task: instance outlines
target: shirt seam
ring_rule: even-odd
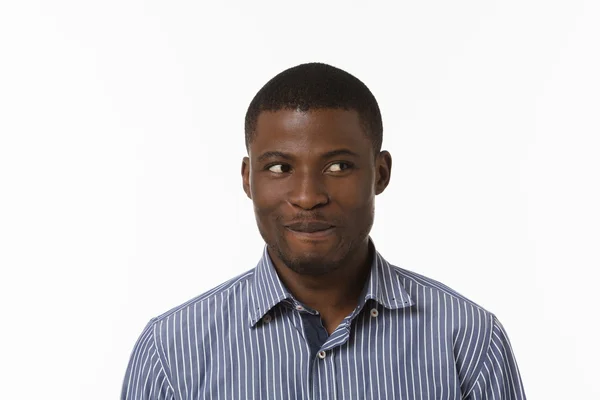
[[[227,293],[233,289],[252,279],[255,273],[254,269],[248,271],[241,275],[221,284],[194,298],[161,314],[155,318],[155,321],[160,321],[188,307],[205,302],[205,301],[209,300],[222,293]]]
[[[449,296],[459,302],[466,302],[471,306],[489,315],[493,315],[492,313],[478,304],[458,293],[455,293],[452,289],[444,287],[445,285],[441,283],[437,282],[431,283],[427,282],[423,277],[419,276],[412,276],[403,272],[406,271],[397,267],[396,272],[399,278],[404,278],[413,282],[417,285],[420,286],[438,291]],[[410,295],[408,292],[405,287],[405,290],[410,297]],[[409,272],[413,275],[415,273]]]
[[[158,345],[156,341],[156,333],[157,325],[155,320],[153,327],[152,334],[152,339],[153,345],[157,354],[161,369],[165,375],[165,379],[166,379],[170,389],[172,393],[175,393],[175,390],[171,382],[171,377],[168,375],[170,375],[164,365]]]
[[[475,370],[476,373],[476,377],[473,382],[470,388],[466,392],[462,399],[466,399],[473,391],[478,383],[480,378],[483,376],[484,366],[486,361],[489,357],[489,353],[490,353],[493,340],[493,333],[496,327],[496,318],[492,313],[491,318],[492,325],[486,350],[482,355],[478,361],[478,364]]]

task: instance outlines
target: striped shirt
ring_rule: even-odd
[[[121,400],[162,399],[304,399],[526,399],[519,373],[505,330],[494,315],[439,282],[391,265],[376,251],[370,273],[357,308],[329,335],[323,326],[317,312],[297,301],[280,281],[265,247],[263,256],[255,268],[150,321],[134,347],[123,384]]]

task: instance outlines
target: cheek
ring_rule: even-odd
[[[375,194],[372,185],[366,180],[353,181],[346,181],[336,185],[331,188],[330,194],[346,211],[367,209],[373,206]]]
[[[334,198],[345,218],[347,226],[352,226],[356,229],[362,230],[373,224],[374,214],[375,195],[371,186],[364,183],[360,184],[352,185],[348,183],[337,188],[335,192]]]
[[[255,180],[251,182],[251,189],[252,199],[256,216],[264,223],[266,223],[268,219],[272,219],[277,218],[277,211],[281,201],[282,195],[278,192],[276,187],[264,185]]]

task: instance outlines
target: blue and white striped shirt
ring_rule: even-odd
[[[368,281],[358,306],[330,336],[324,329],[317,312],[300,303],[283,287],[266,249],[257,267],[150,321],[134,347],[124,381],[121,400],[162,399],[343,399],[526,399],[519,373],[506,332],[495,316],[439,282],[391,265],[376,252]]]

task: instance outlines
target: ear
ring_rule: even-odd
[[[244,192],[245,192],[248,197],[248,198],[252,199],[250,187],[250,162],[249,157],[244,157],[242,162],[241,171],[243,187]]]
[[[381,151],[378,155],[376,161],[376,172],[375,191],[376,195],[381,194],[386,188],[390,182],[392,166],[392,159],[391,154],[387,151]]]

